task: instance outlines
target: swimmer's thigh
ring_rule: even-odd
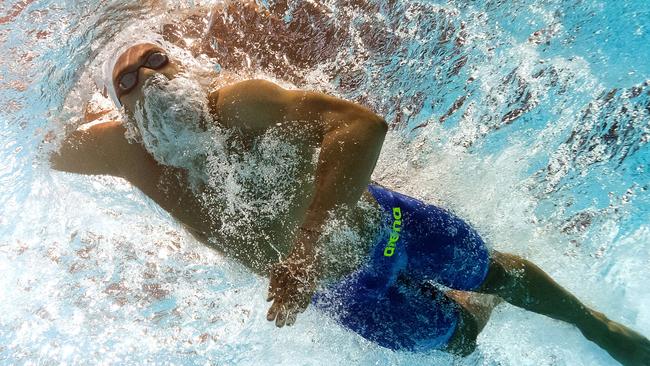
[[[475,290],[484,282],[490,262],[490,255],[484,242],[477,232],[461,219],[446,211],[432,205],[427,205],[405,215],[403,234],[404,238],[403,243],[407,257],[406,274],[417,281],[433,281],[453,289],[467,291]]]
[[[384,347],[395,350],[405,350],[417,352],[424,352],[434,349],[441,349],[446,345],[456,328],[459,307],[453,300],[439,292],[431,292],[414,290],[398,282],[377,287],[375,281],[366,279],[373,274],[362,271],[356,275],[316,292],[312,300],[313,305],[331,316],[344,326],[365,338]]]

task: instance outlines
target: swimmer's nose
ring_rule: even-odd
[[[147,80],[154,75],[159,74],[170,80],[174,78],[178,72],[177,68],[170,64],[167,65],[167,66],[161,69],[154,70],[143,66],[139,69],[138,82],[138,87],[142,87]]]
[[[166,77],[168,77],[158,71],[143,67],[139,69],[138,82],[138,87],[142,87],[147,80],[157,74],[161,74]]]
[[[138,71],[138,76],[137,83],[132,89],[125,93],[121,93],[120,99],[121,103],[126,103],[126,105],[130,105],[134,102],[133,98],[138,99],[142,97],[143,93],[143,88],[148,79],[159,73],[158,71],[142,67]],[[165,76],[164,74],[161,75]]]

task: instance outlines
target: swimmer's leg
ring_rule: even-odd
[[[487,277],[483,284],[475,291],[490,294],[497,295],[513,305],[575,325],[587,339],[591,340],[605,350],[614,358],[625,365],[650,365],[650,341],[641,335],[626,327],[609,319],[603,314],[588,308],[573,295],[559,285],[549,276],[533,263],[517,256],[493,251]]]
[[[457,304],[459,317],[456,329],[444,349],[448,352],[464,357],[472,353],[476,347],[476,339],[487,323],[494,307],[503,301],[500,297],[492,295],[458,290],[446,290],[444,295]],[[426,296],[430,297],[435,300],[440,290],[430,283],[424,282],[417,285],[414,281],[407,276],[399,276],[398,281],[407,286],[412,288],[417,287]]]
[[[487,323],[494,307],[503,301],[498,296],[455,290],[448,290],[445,295],[455,301],[459,305],[459,322],[456,330],[449,341],[445,349],[448,352],[461,356],[466,356],[472,353],[476,347],[476,339]]]

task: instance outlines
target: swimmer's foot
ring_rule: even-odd
[[[592,310],[593,321],[592,325],[582,328],[583,335],[604,349],[615,359],[624,365],[645,366],[650,365],[650,340],[644,337],[640,334],[620,324],[609,319],[603,314]]]

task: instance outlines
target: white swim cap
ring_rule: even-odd
[[[200,60],[194,57],[191,52],[165,40],[161,35],[153,31],[145,31],[133,28],[126,32],[130,36],[120,36],[107,45],[105,50],[99,56],[99,60],[104,59],[96,73],[95,79],[95,83],[103,94],[108,94],[117,108],[122,108],[113,85],[112,74],[118,58],[128,49],[138,44],[149,43],[157,45],[165,51],[171,58],[180,63],[182,69],[193,70],[198,78],[201,74],[220,72],[215,70],[214,64],[214,60]]]
[[[136,36],[134,31],[130,36],[124,36],[114,42],[107,52],[106,58],[101,67],[101,78],[96,80],[97,85],[103,93],[105,91],[110,97],[117,108],[122,107],[113,85],[112,75],[116,62],[120,55],[130,48],[138,44],[149,43],[155,44],[169,52],[169,43],[165,41],[161,35],[153,32],[148,32]]]

